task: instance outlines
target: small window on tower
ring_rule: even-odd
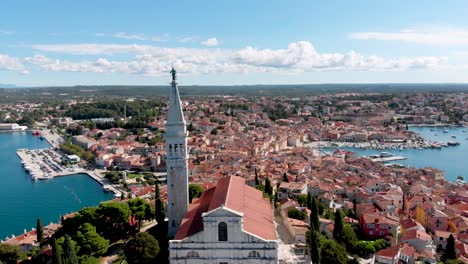
[[[174,152],[177,152],[178,150],[178,146],[176,143],[174,146]]]

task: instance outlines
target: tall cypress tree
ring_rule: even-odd
[[[52,264],[62,264],[62,252],[59,246],[58,245],[57,240],[54,238],[53,237],[51,242],[52,248]]]
[[[266,177],[265,182],[265,192],[270,198],[271,200],[272,195],[272,191],[273,191],[270,180],[268,177]]]
[[[289,182],[289,177],[288,179],[287,175],[285,171],[283,174],[283,179],[281,179],[285,182]]]
[[[318,208],[317,201],[313,196],[311,203],[311,207],[310,226],[314,228],[314,230],[320,232],[320,224]]]
[[[256,167],[255,170],[255,186],[258,186],[260,183],[258,176],[258,173]]]
[[[313,230],[313,228],[311,228],[308,233],[309,235],[308,239],[309,255],[311,259],[314,264],[319,264],[321,260],[321,252],[320,233],[317,231]]]
[[[164,205],[160,196],[160,193],[159,186],[156,182],[155,189],[155,217],[158,224],[160,224],[164,223],[165,218],[165,214]]]
[[[312,197],[310,192],[308,190],[307,195],[307,202],[306,200],[307,204],[307,208],[310,210],[312,210]]]
[[[342,210],[336,210],[335,214],[333,235],[334,239],[340,242],[342,242],[343,236],[343,227],[344,229],[343,222],[343,217],[341,211]]]
[[[36,232],[37,238],[37,242],[40,243],[41,246],[44,238],[43,237],[43,229],[42,222],[40,218],[37,219]]]
[[[65,264],[79,264],[74,247],[71,240],[70,236],[66,235],[65,236],[65,240],[63,246],[64,255],[63,262]]]
[[[456,256],[455,241],[455,240],[452,234],[451,234],[447,240],[447,243],[444,254],[443,253],[442,259],[445,261],[449,260],[453,260],[457,258]]]

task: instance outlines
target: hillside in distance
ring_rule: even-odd
[[[468,92],[468,84],[300,84],[296,85],[250,85],[228,86],[180,86],[180,90],[181,96],[207,96],[220,95],[243,96],[302,96],[324,94],[349,93],[402,93],[425,92]],[[138,98],[167,97],[169,90],[169,85],[165,86],[127,86],[109,85],[107,86],[67,86],[45,87],[15,88],[0,88],[0,102],[31,101],[36,102],[56,100],[62,100],[78,98],[94,98],[99,99],[124,98],[133,97]]]

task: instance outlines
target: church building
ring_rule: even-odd
[[[180,101],[176,80],[176,72],[172,68],[172,86],[170,95],[166,129],[167,173],[168,202],[167,211],[169,222],[168,237],[173,239],[169,241],[170,263],[191,264],[222,264],[247,263],[273,264],[278,262],[278,240],[274,220],[273,209],[269,200],[263,197],[263,192],[247,185],[244,178],[234,176],[220,178],[216,186],[204,191],[201,197],[188,204],[188,175],[187,166],[188,158],[186,125]]]
[[[252,263],[277,264],[277,237],[274,222],[273,210],[268,199],[263,197],[262,192],[245,184],[245,179],[237,176],[220,178],[216,186],[204,191],[201,197],[190,204],[190,210],[185,216],[175,238],[169,242],[170,258],[170,263],[192,263],[203,264],[210,263],[217,264]]]

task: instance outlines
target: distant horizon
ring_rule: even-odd
[[[400,85],[404,86],[419,85],[438,86],[443,85],[468,85],[468,82],[452,83],[435,83],[413,82],[402,83],[392,82],[380,82],[358,83],[360,82],[352,83],[333,83],[292,83],[288,84],[284,83],[270,84],[224,84],[220,85],[206,84],[178,84],[178,86],[183,87],[226,87],[249,86],[309,86],[332,85],[344,86],[349,85]],[[150,87],[154,86],[161,87],[170,86],[169,81],[168,84],[87,84],[65,85],[56,85],[34,86],[20,86],[13,84],[0,84],[0,89],[9,89],[36,88],[51,88],[58,87],[62,88],[83,87],[108,87],[112,86],[121,87]]]

